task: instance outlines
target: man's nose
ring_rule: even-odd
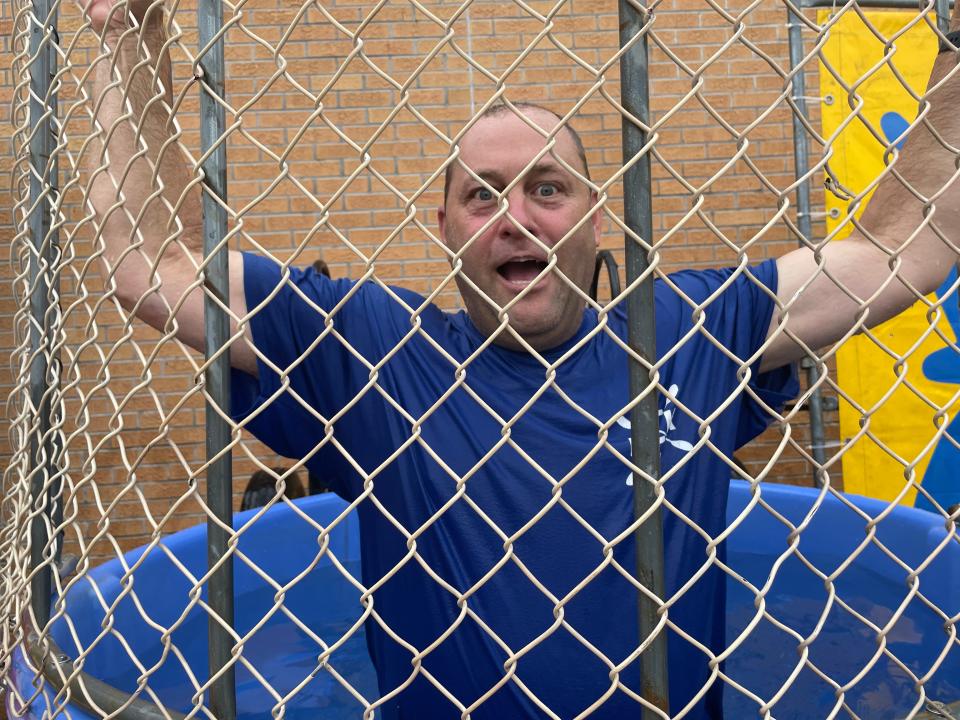
[[[526,237],[524,231],[535,237],[539,237],[534,208],[530,205],[530,199],[521,187],[516,187],[507,195],[508,207],[507,211],[501,219],[499,233],[505,237]]]

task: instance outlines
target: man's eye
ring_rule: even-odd
[[[539,196],[544,197],[550,197],[554,195],[558,192],[557,186],[551,183],[543,183],[537,187],[536,191]]]
[[[478,188],[474,193],[474,197],[479,200],[484,202],[493,200],[493,193],[489,190],[485,188]]]

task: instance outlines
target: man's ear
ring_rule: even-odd
[[[437,220],[440,238],[444,245],[448,245],[445,230],[445,208],[442,206],[437,208]]]

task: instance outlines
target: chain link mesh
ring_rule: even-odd
[[[230,556],[239,586],[237,622],[214,618],[230,633],[240,716],[393,717],[412,692],[429,699],[419,717],[483,717],[507,695],[532,717],[609,717],[617,701],[656,717],[708,717],[704,704],[722,687],[729,717],[949,717],[960,700],[956,514],[919,482],[937,443],[957,445],[947,428],[960,391],[932,397],[906,373],[928,337],[957,352],[948,309],[958,282],[931,296],[916,278],[908,251],[924,231],[954,243],[950,205],[956,174],[940,188],[914,188],[895,162],[895,141],[863,110],[862,89],[886,67],[922,107],[900,136],[931,129],[925,92],[898,71],[897,36],[885,36],[855,2],[821,16],[788,4],[656,3],[633,42],[650,45],[651,120],[631,116],[621,96],[616,7],[582,0],[559,2],[224,3],[222,32],[228,69],[225,109],[229,184],[228,230],[220,245],[272,260],[277,280],[229,307],[232,338],[217,352],[243,358],[261,375],[261,398],[247,414],[220,407],[205,389],[197,310],[207,263],[197,249],[202,184],[199,97],[203,84],[194,5],[169,5],[159,33],[160,3],[116,4],[125,33],[97,35],[86,8],[60,1],[48,19],[16,0],[12,38],[16,330],[8,411],[11,447],[2,500],[3,655],[12,715],[126,717],[143,703],[161,716],[212,716],[206,659],[209,577],[199,525],[213,515],[202,492],[208,467],[201,428],[206,407],[229,417],[237,506],[248,474],[266,473],[269,501],[234,520]],[[689,673],[698,685],[664,714],[638,689],[639,659],[649,644],[628,622],[630,652],[614,654],[581,624],[595,587],[610,579],[656,602],[672,657],[697,657],[698,669],[670,664],[672,682]],[[853,226],[889,260],[883,287],[899,287],[926,308],[927,327],[903,349],[871,325],[878,299],[824,259],[826,245]],[[599,345],[641,364],[660,400],[661,475],[652,478],[630,455],[631,410],[640,400],[598,378],[576,386],[566,370]],[[627,297],[651,276],[674,296],[685,322],[653,361],[639,355],[620,330]],[[592,297],[569,256],[597,217],[599,244],[622,260],[623,236],[644,248],[650,267],[609,297]],[[555,353],[511,324],[543,280],[597,319]],[[685,554],[689,572],[658,598],[637,578],[629,550],[636,530],[653,510],[668,517],[667,560]],[[865,201],[886,175],[908,186],[926,207],[922,228],[912,227],[892,246],[859,216]],[[591,199],[571,224],[544,228],[528,217],[523,193],[547,162]],[[617,526],[590,512],[582,487],[602,464],[622,487],[653,482],[657,500],[649,514]],[[864,443],[893,458],[904,478],[893,497],[871,503],[843,494],[843,458]],[[808,355],[816,374],[786,407],[756,384],[757,361],[787,335]],[[925,405],[931,428],[920,454],[900,456],[871,420],[889,398],[905,390]],[[519,137],[540,136],[539,149],[506,178],[474,166],[468,143],[499,117]],[[523,250],[510,261],[536,270],[506,302],[466,268],[504,226]],[[887,385],[871,405],[837,377],[836,354],[858,334],[890,357]],[[738,292],[777,306],[771,334],[734,346],[715,329],[723,298]],[[835,169],[842,130],[865,126],[886,153],[885,169],[864,188],[852,187]],[[872,30],[882,51],[853,83],[825,50],[836,24],[853,14]],[[729,388],[708,404],[669,378],[687,345],[728,364]],[[826,339],[792,319],[827,278],[854,307],[850,327]],[[624,221],[625,176],[648,156],[653,166],[654,236],[645,238]],[[598,666],[607,683],[563,704],[544,679],[523,672],[560,639],[575,651],[551,659],[565,683]],[[567,558],[531,556],[532,539],[559,516],[568,534],[591,554],[564,583],[548,578]],[[785,253],[800,241],[814,262],[794,296],[777,300],[756,263]],[[294,307],[307,339],[286,359],[258,339],[257,318],[279,302]],[[859,430],[845,437],[832,422],[825,463],[813,455],[805,411],[821,395],[858,418]],[[717,576],[729,587],[725,637],[711,642],[679,619],[690,604],[718,602],[704,588]],[[838,130],[819,130],[820,98],[797,98],[794,81],[817,87],[817,72],[833,77],[850,108]],[[510,391],[481,381],[495,344],[511,347],[533,385]],[[458,177],[492,198],[493,209],[470,225],[444,195],[445,177]],[[48,108],[59,180],[30,161],[34,101]],[[390,487],[398,471],[440,477],[420,516],[398,502]],[[437,336],[437,313],[464,307],[487,323],[469,347]],[[480,677],[469,695],[435,659],[468,630],[481,640],[457,674]],[[805,182],[824,183],[833,198],[814,207],[816,239],[803,237],[793,195]],[[682,492],[726,495],[727,476],[742,481],[717,531]],[[397,328],[389,348],[357,342],[355,307],[381,297],[369,322]],[[746,405],[769,429],[734,458],[728,429]],[[433,386],[398,385],[399,367],[415,349],[440,368]],[[38,628],[31,612],[33,577],[52,575],[51,620]],[[507,579],[528,589],[538,608],[501,607],[488,594]],[[539,488],[533,501],[517,486],[515,517],[492,505],[480,487],[512,488],[511,482]],[[44,97],[29,83],[39,35],[56,68]],[[809,171],[793,177],[791,120],[798,115],[811,148]],[[788,5],[798,16],[804,44],[801,62],[791,69],[786,42]],[[463,521],[477,543],[450,559],[435,549]],[[343,374],[316,391],[312,357],[333,352]],[[699,295],[678,268],[732,267]],[[626,119],[647,131],[638,156],[622,157],[620,127]],[[542,432],[553,450],[528,445],[538,404],[558,420]],[[570,426],[588,438],[584,451],[557,471]],[[307,474],[311,488],[331,485],[346,498],[291,499]],[[590,171],[566,151],[568,124],[580,130]],[[398,605],[382,599],[406,583],[433,588]],[[926,5],[906,24],[936,34],[934,8]],[[927,519],[898,507],[918,493],[934,507]],[[442,620],[428,641],[410,627],[431,612]],[[91,677],[121,689],[119,701],[107,708]],[[335,280],[299,274],[322,254]],[[524,477],[497,478],[507,454],[525,468]],[[475,426],[450,417],[448,406],[470,404]],[[799,495],[775,482],[807,483],[813,475],[820,485]],[[525,102],[545,104],[560,120],[552,126]],[[276,425],[286,437],[261,444],[265,425]],[[40,316],[30,306],[40,287],[49,308]],[[44,238],[30,230],[37,214],[49,218]],[[722,477],[698,478],[704,456]],[[386,669],[388,653],[402,654],[405,667]],[[957,156],[957,137],[946,136],[942,151]],[[866,591],[882,572],[896,580]],[[433,208],[450,209],[440,230]],[[46,377],[37,395],[38,357]],[[838,206],[831,230],[821,219]]]

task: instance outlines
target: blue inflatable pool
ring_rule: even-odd
[[[765,484],[761,496],[781,517],[755,506],[726,541],[730,569],[757,588],[764,588],[764,616],[757,620],[756,595],[738,580],[729,581],[728,643],[743,637],[725,663],[725,674],[743,690],[727,689],[725,702],[728,719],[755,717],[762,704],[778,698],[771,711],[776,720],[808,720],[829,716],[838,703],[838,689],[802,661],[799,647],[805,646],[808,662],[843,688],[842,701],[863,720],[889,720],[908,716],[920,698],[911,675],[924,679],[926,696],[949,704],[960,700],[960,646],[933,605],[955,619],[960,613],[960,542],[955,535],[948,540],[941,517],[911,508],[897,507],[876,526],[876,542],[865,542],[866,516],[878,517],[886,504],[863,498],[849,498],[859,511],[828,495],[800,536],[797,548],[811,568],[795,555],[782,557],[791,545],[791,526],[802,522],[818,496],[815,490]],[[241,637],[258,628],[245,643],[244,656],[282,697],[290,696],[286,718],[360,718],[362,706],[346,687],[346,682],[367,698],[377,698],[376,680],[367,654],[357,589],[322,551],[316,527],[288,507],[279,506],[270,510],[243,533],[239,550],[275,582],[242,562],[236,563],[236,628]],[[130,659],[132,653],[150,673],[149,688],[167,707],[188,711],[201,678],[207,677],[207,613],[186,601],[191,585],[183,571],[198,579],[205,571],[205,527],[198,527],[164,538],[163,548],[128,553],[124,563],[133,568],[135,596],[125,590],[119,560],[98,567],[68,593],[69,620],[57,621],[53,636],[67,655],[76,658],[80,648],[93,646],[82,666],[87,673],[125,691],[134,692],[141,672]],[[355,512],[340,518],[345,503],[330,494],[298,500],[298,509],[329,530],[329,545],[342,567],[359,579],[359,535]],[[268,720],[278,700],[255,674],[241,665],[237,672],[238,707],[244,720]],[[23,696],[30,697],[34,675],[21,652],[9,674]],[[748,485],[734,482],[727,520],[734,522],[752,500]],[[35,698],[26,717],[40,718],[55,707],[53,693],[45,690]],[[919,594],[911,595],[905,567],[885,555],[880,544],[914,570],[935,553],[918,576]],[[330,657],[331,669],[315,671],[322,646],[338,645]],[[92,716],[70,706],[58,715],[86,720]],[[108,631],[101,627],[106,608],[113,608],[114,623]],[[185,616],[166,644],[161,628],[173,626]],[[247,523],[253,512],[237,514],[235,525]],[[874,627],[887,629],[883,646]],[[282,610],[272,609],[283,590]],[[843,569],[830,585],[824,578]],[[176,646],[190,670],[171,650]],[[776,579],[766,587],[775,566]]]

